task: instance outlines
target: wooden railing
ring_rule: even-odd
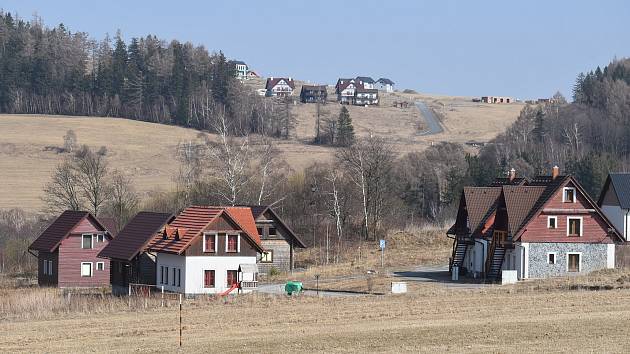
[[[253,289],[257,288],[258,281],[241,281],[241,285],[240,283],[242,289]]]

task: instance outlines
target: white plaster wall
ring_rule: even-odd
[[[615,244],[608,244],[607,247],[607,267],[608,269],[612,269],[615,268]]]
[[[186,270],[185,257],[183,256],[165,253],[157,253],[156,270],[156,284],[159,288],[164,285],[164,291],[181,292],[185,288],[186,280]],[[175,286],[172,285],[172,268],[181,269],[181,281],[180,286],[177,286],[177,281]],[[169,268],[168,284],[161,284],[162,274],[161,275],[162,266]]]
[[[186,257],[185,294],[206,294],[219,293],[228,289],[227,284],[227,270],[238,270],[239,264],[256,264],[256,257],[231,257],[209,256],[193,256]],[[204,288],[204,270],[215,270],[215,288]],[[253,280],[253,274],[244,274],[244,280]]]

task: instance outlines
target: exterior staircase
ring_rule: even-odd
[[[468,246],[466,242],[458,241],[460,240],[454,239],[453,250],[451,260],[449,266],[449,273],[453,274],[452,273],[452,268],[455,266],[459,267],[460,271],[463,263],[466,252]]]
[[[488,257],[486,265],[486,279],[492,281],[496,281],[500,280],[501,270],[503,263],[506,251],[507,250],[503,247],[496,245],[490,257]]]

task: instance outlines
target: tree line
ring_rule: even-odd
[[[132,38],[127,44],[119,31],[113,39],[108,35],[100,41],[92,39],[85,32],[71,32],[62,24],[52,28],[47,28],[39,17],[27,22],[8,13],[0,12],[0,112],[9,113],[54,114],[118,117],[183,126],[206,130],[212,129],[210,118],[221,111],[232,124],[232,134],[247,132],[282,138],[289,136],[293,123],[287,102],[265,100],[235,79],[234,65],[222,52],[210,53],[203,47],[174,40],[168,43],[152,35],[141,38]]]

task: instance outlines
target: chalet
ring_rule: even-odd
[[[598,205],[613,224],[625,241],[628,241],[630,234],[630,173],[610,173],[605,182],[598,201]]]
[[[355,91],[357,87],[354,79],[349,79],[339,78],[335,87],[335,92],[337,95],[337,101],[343,104],[350,104],[354,103]]]
[[[370,77],[366,77],[358,76],[355,80],[358,86],[364,89],[374,89],[375,87],[376,82]]]
[[[260,75],[256,72],[252,70],[249,70],[247,74],[247,78],[249,79],[260,78]]]
[[[249,292],[257,288],[257,256],[264,251],[250,207],[234,207],[192,206],[185,209],[154,236],[147,246],[148,251],[156,254],[156,286],[163,286],[166,291],[188,294],[203,294],[224,293],[235,290],[242,292]]]
[[[38,257],[38,285],[43,286],[53,286],[63,288],[75,288],[108,287],[110,283],[110,262],[105,259],[97,258],[97,254],[111,241],[112,237],[106,228],[91,213],[84,211],[65,211],[48,226],[28,248],[30,253]]]
[[[270,206],[250,206],[256,225],[257,231],[261,238],[262,245],[264,249],[259,260],[259,268],[261,272],[267,274],[272,268],[284,272],[293,271],[294,267],[294,248],[306,248],[305,244],[277,214]]]
[[[371,105],[378,105],[379,101],[379,95],[377,89],[368,89],[358,88],[355,90],[355,94],[353,102],[354,105],[366,106]]]
[[[327,98],[327,87],[324,85],[312,86],[314,85],[303,85],[301,89],[300,95],[300,99],[302,103],[314,103],[318,102],[321,103],[325,103]]]
[[[461,196],[456,222],[446,234],[454,239],[452,257],[450,263],[451,272],[456,267],[462,272],[492,280],[499,280],[502,271],[513,270],[519,279],[535,278],[586,273],[596,270],[614,267],[615,244],[621,242],[621,237],[601,210],[572,176],[561,176],[555,166],[551,176],[539,176],[531,180],[516,178],[513,171],[508,178],[497,180],[487,187],[466,187]]]
[[[110,276],[112,291],[115,295],[127,294],[130,284],[137,284],[156,285],[156,256],[147,251],[148,244],[159,231],[163,230],[164,226],[172,219],[172,215],[166,213],[140,212],[132,219],[125,226],[114,239],[99,252],[98,257],[109,259],[111,265]]]
[[[245,80],[249,79],[249,70],[247,64],[242,61],[236,60],[231,62],[234,66],[235,74],[236,78],[242,81]]]
[[[291,96],[295,87],[294,81],[291,77],[287,78],[277,78],[271,77],[267,79],[265,88],[267,97],[286,97]]]
[[[378,89],[389,93],[394,92],[394,82],[391,80],[387,78],[380,78],[375,82],[377,83],[377,87]]]

